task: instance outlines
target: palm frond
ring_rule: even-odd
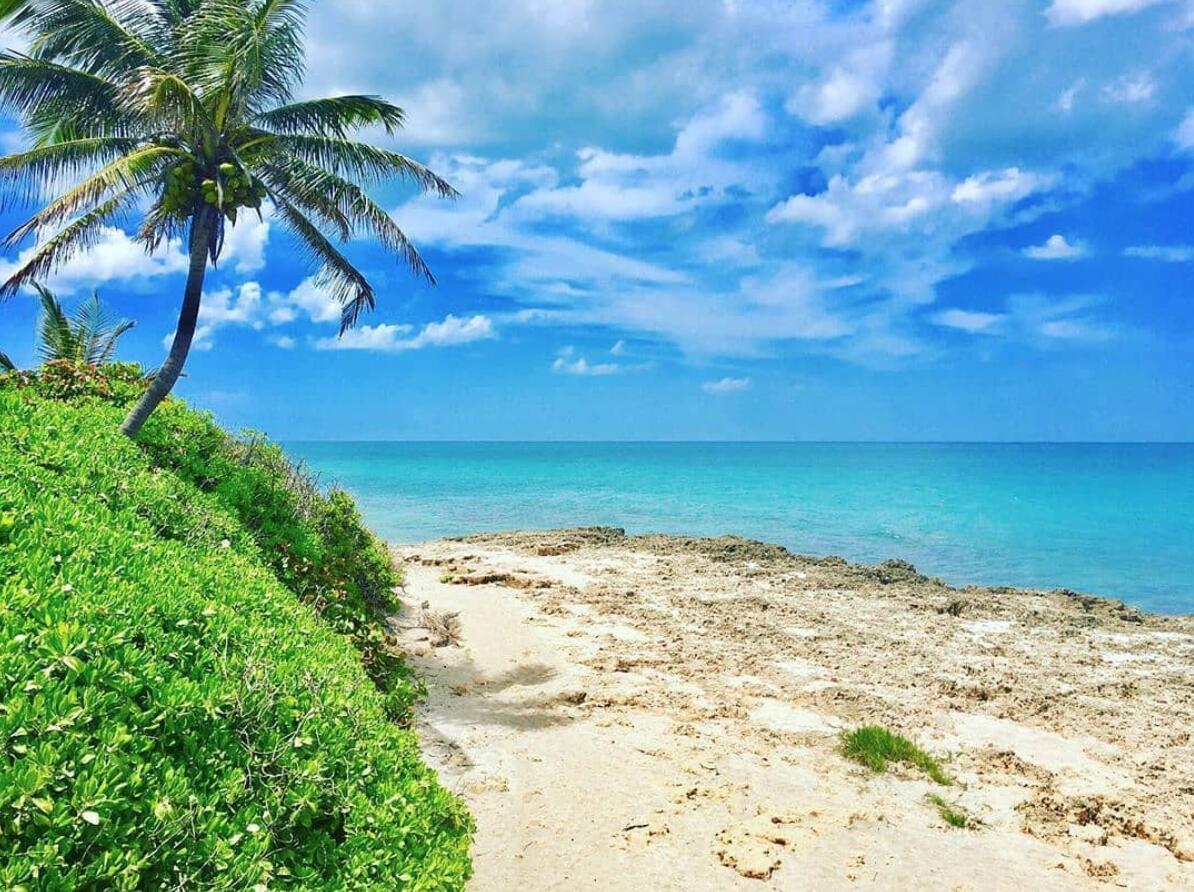
[[[69,317],[55,294],[41,283],[33,282],[42,309],[38,329],[38,353],[43,362],[62,360],[94,366],[109,362],[114,354],[119,338],[135,325],[129,321],[112,322],[96,291]]]
[[[97,339],[93,351],[94,360],[91,364],[102,365],[112,362],[119,338],[129,331],[136,327],[135,321],[123,320]]]
[[[132,192],[127,190],[114,196],[68,225],[55,235],[38,246],[30,258],[0,286],[0,300],[10,296],[23,286],[50,274],[71,258],[93,246],[98,238],[102,226],[124,210],[134,197]]]
[[[27,21],[32,12],[30,0],[0,0],[0,23],[4,23],[17,28]]]
[[[346,139],[351,131],[372,125],[380,125],[390,134],[404,125],[405,115],[402,109],[376,96],[362,95],[347,95],[302,101],[269,110],[256,116],[255,123],[268,130],[285,135],[315,134]]]
[[[399,153],[364,143],[332,137],[301,135],[279,135],[273,140],[261,143],[261,151],[268,153],[280,151],[313,165],[326,168],[336,174],[365,182],[377,182],[389,179],[400,178],[413,182],[423,190],[447,198],[455,198],[460,195],[448,182],[417,162]]]
[[[42,310],[38,333],[38,353],[45,362],[57,359],[66,359],[75,361],[79,359],[79,345],[70,322],[61,304],[54,293],[40,283],[34,282],[33,286],[38,295]]]
[[[320,168],[291,159],[271,167],[283,169],[286,183],[291,193],[299,196],[298,203],[306,209],[308,197],[322,213],[325,205],[331,204],[337,212],[335,221],[345,227],[343,239],[354,233],[361,231],[376,238],[385,248],[403,257],[413,273],[434,284],[435,280],[431,271],[415,247],[388,213],[371,199],[358,185]]]
[[[107,363],[114,354],[119,338],[136,326],[134,322],[126,320],[114,322],[101,301],[97,292],[93,292],[92,296],[78,307],[73,315],[72,328],[75,335],[75,342],[78,353],[76,360],[90,365],[101,365]]]
[[[0,182],[17,186],[5,190],[4,199],[15,197],[19,201],[27,201],[39,196],[44,188],[58,181],[77,176],[82,172],[127,153],[136,147],[136,141],[129,138],[108,136],[77,139],[43,146],[0,158]]]
[[[189,19],[198,9],[205,0],[144,0],[153,6],[154,10],[166,27],[176,29]]]
[[[301,80],[303,68],[302,25],[308,0],[265,0],[256,3],[240,0],[206,0],[187,22],[182,44],[183,57],[188,75],[203,96],[216,98],[212,105],[214,118],[221,128],[228,121],[247,119],[264,107],[288,102]]]
[[[127,192],[140,190],[156,178],[164,161],[183,154],[179,149],[153,145],[137,149],[115,159],[50,203],[27,222],[15,230],[4,240],[4,244],[11,246],[19,243],[32,233],[89,210],[115,191]]]
[[[186,81],[174,73],[151,67],[142,67],[137,69],[121,91],[119,98],[121,104],[132,112],[141,116],[156,130],[184,135],[201,144],[213,144],[217,138],[216,126],[200,98]]]
[[[94,0],[36,0],[24,25],[35,32],[30,47],[32,55],[39,58],[65,60],[74,67],[103,76],[119,76],[136,67],[163,65],[166,61],[152,43],[152,10],[149,5],[137,2],[98,2]]]
[[[352,223],[341,207],[331,189],[332,175],[317,168],[302,169],[298,163],[288,158],[285,162],[260,166],[257,171],[262,180],[271,191],[283,197],[308,214],[315,216],[321,224],[334,230],[341,241],[348,241],[353,231]]]
[[[104,77],[66,65],[9,51],[0,53],[0,107],[13,114],[25,118],[29,128],[41,143],[48,142],[47,134],[68,124],[71,131],[90,136],[117,135],[130,135],[141,130],[141,122],[116,102],[119,87]]]
[[[166,210],[163,198],[159,197],[146,212],[136,237],[146,248],[149,253],[154,253],[165,243],[174,238],[180,238],[186,232],[189,220]]]
[[[2,351],[0,351],[0,372],[11,372],[17,370],[15,365],[11,359]]]
[[[308,260],[320,267],[318,281],[342,307],[340,330],[342,334],[357,323],[360,313],[375,306],[375,294],[372,287],[360,272],[319,230],[300,210],[280,195],[271,195],[283,223],[298,239],[304,248]]]

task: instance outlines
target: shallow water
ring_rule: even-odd
[[[289,443],[286,448],[329,482],[339,483],[357,497],[368,522],[382,537],[404,542],[477,531],[601,524],[625,527],[628,531],[707,535],[731,533],[782,544],[799,552],[873,562],[896,556],[950,582],[1071,588],[1120,598],[1151,611],[1194,613],[1194,444],[1031,444]]]

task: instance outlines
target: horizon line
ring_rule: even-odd
[[[915,440],[865,440],[859,439],[813,440],[760,439],[754,440],[688,439],[516,439],[511,438],[471,439],[390,438],[384,439],[306,438],[278,437],[279,443],[365,445],[388,444],[431,445],[714,445],[940,445],[1038,446],[1067,445],[1080,446],[1194,446],[1194,440],[951,440],[937,439]]]

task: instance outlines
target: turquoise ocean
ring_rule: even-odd
[[[732,534],[781,544],[797,552],[872,563],[894,557],[911,561],[923,572],[957,584],[1001,584],[1043,588],[1063,587],[1117,598],[1158,613],[1194,613],[1194,444],[936,444],[496,443],[293,442],[286,449],[323,478],[355,494],[371,527],[390,541],[407,542],[480,531],[590,525],[615,525],[630,531],[710,536]]]

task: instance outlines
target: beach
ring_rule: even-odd
[[[1160,616],[1074,592],[947,586],[896,560],[873,566],[797,556],[779,547],[741,539],[629,536],[608,527],[547,532],[484,534],[393,548],[405,571],[404,611],[392,621],[403,648],[429,688],[417,721],[424,755],[477,818],[474,890],[609,889],[1190,889],[1194,880],[1194,616]],[[898,731],[940,760],[952,784],[937,784],[919,769],[896,763],[880,774],[841,755],[842,734],[866,724]]]

